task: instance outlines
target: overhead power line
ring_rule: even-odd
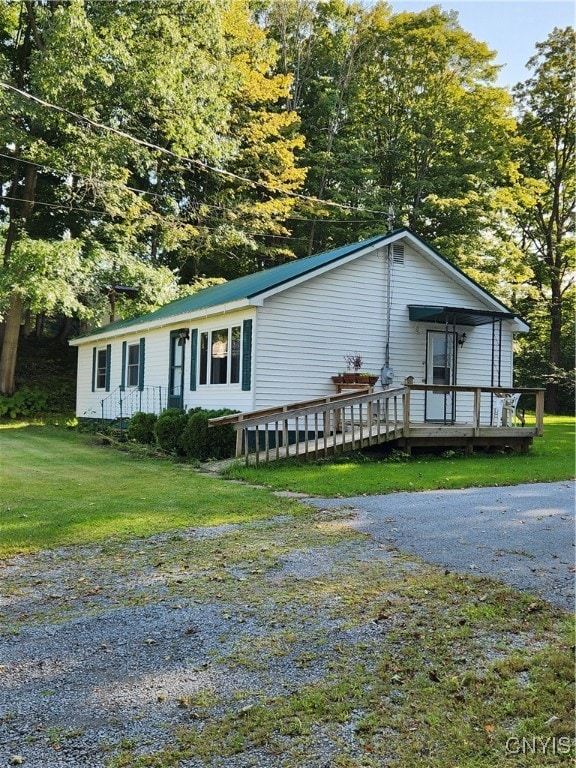
[[[95,121],[90,118],[44,100],[0,80],[0,87],[17,94],[45,108],[57,111],[95,128],[106,131],[146,148],[164,154],[180,161],[192,164],[204,170],[221,175],[230,179],[248,184],[256,188],[261,188],[273,193],[280,194],[323,206],[334,207],[343,210],[350,210],[362,213],[370,213],[387,217],[387,212],[338,203],[283,189],[260,181],[256,181],[224,169],[216,167],[197,159],[180,155],[166,148],[139,138],[119,129]]]
[[[130,186],[120,181],[103,179],[99,177],[82,174],[75,170],[55,168],[51,166],[33,161],[23,157],[0,152],[0,157],[16,163],[22,163],[62,176],[72,176],[91,183],[95,183],[135,193],[135,194],[165,200],[174,200],[176,196],[166,193],[159,193],[149,190]],[[380,222],[380,219],[312,219],[296,216],[284,216],[282,220],[296,221],[305,223],[324,224],[363,224]],[[220,211],[225,211],[245,216],[246,211],[229,206],[217,205],[201,201],[193,201],[200,206]],[[81,210],[79,209],[68,208],[72,210]]]

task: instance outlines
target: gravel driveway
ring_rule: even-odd
[[[528,484],[509,487],[495,487],[368,496],[340,499],[309,499],[308,503],[324,508],[352,507],[357,515],[353,526],[384,543],[392,543],[402,550],[449,569],[486,576],[502,581],[520,590],[533,593],[563,608],[574,609],[575,530],[574,523],[574,482]]]
[[[157,755],[149,765],[187,768],[325,768],[337,764],[379,766],[394,750],[394,739],[383,738],[380,757],[364,751],[355,723],[363,713],[352,711],[349,720],[319,723],[307,733],[277,736],[274,744],[224,751],[209,741],[210,756],[165,763],[161,752],[196,734],[202,741],[205,724],[239,722],[254,708],[264,707],[268,718],[287,696],[297,701],[301,691],[313,691],[315,683],[339,686],[344,669],[352,676],[359,664],[370,669],[382,654],[388,631],[443,633],[444,622],[459,627],[472,592],[454,590],[451,600],[436,604],[434,594],[422,589],[403,597],[408,581],[428,572],[433,579],[438,569],[398,550],[475,575],[486,574],[539,593],[561,606],[571,607],[574,547],[572,483],[329,500],[307,499],[319,509],[312,514],[175,532],[138,540],[59,548],[0,562],[0,766],[25,764],[26,768],[103,768],[134,765],[140,755]],[[470,634],[458,672],[474,674],[508,647],[531,649],[541,642],[523,622],[520,630]],[[485,583],[482,599],[501,601],[500,587]],[[552,617],[561,612],[545,606]]]

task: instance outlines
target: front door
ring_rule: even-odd
[[[172,331],[170,334],[170,351],[169,378],[168,399],[167,406],[170,408],[183,408],[184,379],[184,357],[186,340],[185,335],[182,331]]]
[[[435,331],[427,331],[426,383],[438,385],[456,383],[455,369],[456,351],[456,336],[455,332]],[[453,422],[455,418],[455,393],[441,393],[427,392],[425,404],[425,421],[432,421]]]

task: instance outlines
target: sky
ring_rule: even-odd
[[[576,15],[576,3],[568,0],[389,0],[394,12],[410,11],[415,12],[420,11],[432,5],[441,5],[444,10],[454,10],[458,12],[460,26],[480,41],[486,42],[491,50],[497,51],[496,63],[506,65],[500,72],[498,84],[502,86],[513,86],[529,77],[530,73],[525,68],[525,64],[536,52],[535,43],[545,41],[549,34],[556,27],[574,26]]]

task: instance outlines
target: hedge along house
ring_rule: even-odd
[[[140,411],[160,413],[165,407],[218,409],[228,408],[244,412],[336,394],[332,377],[345,369],[345,355],[360,353],[364,370],[381,374],[377,387],[400,387],[409,376],[415,383],[503,387],[513,386],[513,333],[529,330],[524,321],[408,229],[402,229],[201,290],[145,315],[100,327],[69,342],[78,347],[77,417],[113,420]],[[471,393],[425,391],[411,405],[411,418],[424,422],[452,423],[469,418]],[[482,403],[483,418],[491,418],[489,401]]]

